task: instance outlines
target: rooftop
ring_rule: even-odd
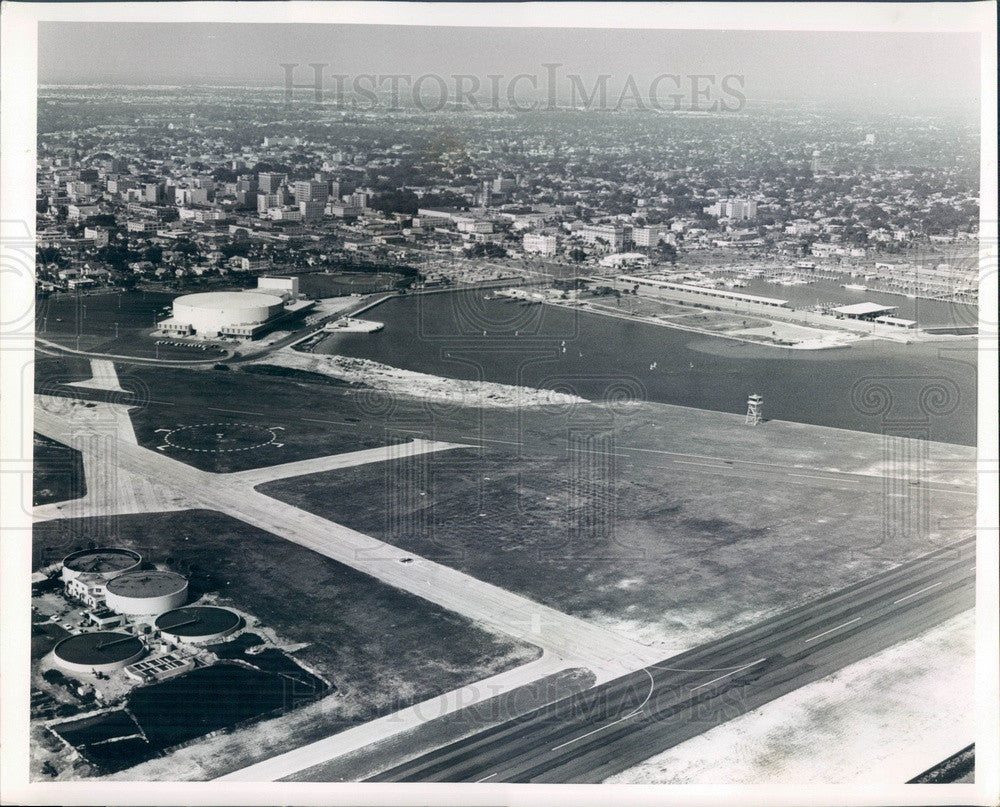
[[[205,606],[191,606],[173,610],[163,614],[155,620],[156,629],[178,636],[198,636],[209,635],[236,628],[240,624],[241,617],[234,612],[224,608]]]
[[[127,633],[104,631],[97,631],[75,635],[62,640],[56,645],[54,652],[60,658],[70,663],[99,665],[117,662],[132,657],[143,650],[144,646],[140,639]]]
[[[161,596],[181,591],[187,584],[186,578],[173,572],[157,570],[140,570],[122,574],[112,579],[107,586],[107,591],[120,596],[147,597]]]
[[[101,573],[118,571],[130,568],[141,562],[141,555],[131,550],[114,547],[99,547],[72,553],[65,558],[63,562],[65,566],[74,571],[85,573]]]
[[[838,307],[831,309],[835,313],[850,316],[861,316],[885,313],[896,309],[896,306],[887,306],[871,302],[863,302]]]
[[[257,291],[235,292],[205,292],[180,296],[173,301],[175,306],[179,304],[197,308],[205,308],[212,309],[224,307],[229,308],[254,308],[271,306],[283,304],[283,300],[278,296]]]

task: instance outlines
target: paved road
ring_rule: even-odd
[[[974,539],[970,538],[762,623],[504,723],[385,771],[369,781],[597,783],[710,728],[925,630],[974,605]]]
[[[375,462],[393,461],[425,453],[473,447],[465,444],[419,439],[408,442],[302,460],[226,474],[228,480],[252,486],[287,478],[342,469]]]
[[[91,359],[90,362],[92,375],[90,379],[74,382],[66,382],[66,386],[79,387],[90,389],[96,389],[114,392],[127,392],[120,385],[113,361],[102,359]]]

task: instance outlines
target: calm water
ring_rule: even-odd
[[[554,307],[485,300],[481,291],[394,298],[363,314],[367,318],[384,322],[386,327],[376,334],[339,334],[323,340],[316,351],[368,358],[401,368],[455,378],[476,379],[571,391],[591,400],[627,396],[665,403],[743,414],[749,393],[764,394],[766,417],[878,433],[886,431],[957,443],[975,444],[976,380],[974,343],[968,341],[913,344],[874,342],[844,349],[804,351],[764,347]],[[886,391],[892,399],[887,408],[878,406]]]
[[[845,276],[838,280],[820,280],[800,286],[784,286],[757,279],[747,282],[746,288],[733,290],[788,300],[793,308],[803,308],[822,303],[833,303],[841,305],[863,302],[872,302],[896,308],[890,314],[902,318],[916,320],[922,327],[941,326],[971,326],[976,324],[978,317],[975,308],[966,305],[921,298],[909,298],[904,295],[869,290],[861,291],[841,288],[843,284],[865,284],[864,279]]]

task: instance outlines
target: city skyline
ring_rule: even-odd
[[[545,79],[548,65],[557,64],[562,75],[578,74],[589,87],[602,73],[621,83],[634,76],[642,90],[658,75],[741,76],[748,101],[795,101],[882,106],[966,108],[979,106],[979,44],[976,35],[953,33],[812,32],[455,27],[427,26],[169,23],[42,23],[39,27],[39,84],[116,84],[128,86],[216,84],[281,87],[286,76],[281,64],[324,64],[326,76],[473,75],[485,84],[489,75],[513,76],[523,73]]]

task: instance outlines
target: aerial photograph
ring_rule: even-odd
[[[38,24],[33,220],[24,229],[34,286],[24,489],[30,530],[18,536],[30,558],[30,634],[24,634],[27,775],[31,783],[119,788],[138,783],[358,783],[689,785],[969,785],[967,804],[977,803],[977,512],[981,465],[997,455],[978,432],[981,340],[996,337],[996,300],[980,299],[982,222],[983,166],[981,59],[979,33],[577,27],[569,13],[558,27],[331,23],[180,21],[43,21]]]

